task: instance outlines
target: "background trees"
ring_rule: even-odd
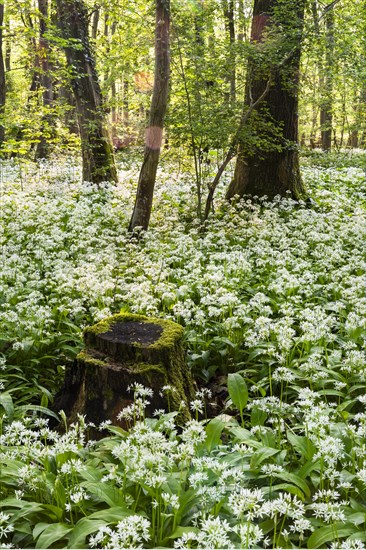
[[[273,80],[268,98],[246,123],[240,137],[240,159],[255,159],[279,155],[279,149],[287,149],[289,157],[295,158],[296,131],[281,134],[280,127],[287,115],[271,108],[270,103],[285,103],[296,111],[296,87],[299,91],[299,133],[303,147],[354,147],[364,144],[366,91],[365,86],[365,12],[363,0],[289,2],[285,0],[193,0],[189,2],[172,2],[171,77],[165,134],[166,144],[164,155],[179,160],[180,167],[192,174],[198,215],[203,218],[203,208],[216,174],[225,161],[243,116],[243,104],[259,94],[271,73]],[[54,152],[82,146],[85,178],[97,181],[116,178],[111,155],[110,138],[116,149],[130,155],[132,146],[139,154],[142,163],[145,130],[152,112],[151,103],[154,81],[154,30],[155,2],[119,0],[7,0],[1,6],[0,19],[3,14],[0,72],[0,116],[5,138],[0,137],[2,155],[44,158]],[[272,28],[267,28],[259,48],[253,48],[249,37],[254,6],[255,18],[274,9],[272,20],[279,20]],[[228,197],[237,192],[237,184],[245,171],[252,184],[244,192],[266,192],[257,185],[264,175],[255,164],[242,170],[243,164],[239,159]],[[299,40],[301,25],[293,26],[295,5],[304,14],[303,53],[300,69],[297,54],[289,55]],[[269,194],[291,188],[292,184],[280,186],[277,180]],[[295,160],[287,175],[293,178],[297,171]],[[97,169],[92,164],[97,158],[107,168]],[[286,98],[277,96],[280,85]],[[91,129],[96,135],[94,142],[90,136]],[[281,71],[274,69],[282,62]]]

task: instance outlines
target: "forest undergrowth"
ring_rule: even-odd
[[[0,232],[1,254],[0,287],[0,546],[14,548],[366,548],[366,247],[366,181],[361,159],[320,155],[303,159],[302,173],[312,201],[295,202],[290,198],[242,200],[228,204],[219,197],[203,232],[196,217],[193,179],[166,166],[159,172],[151,229],[137,240],[127,233],[137,178],[137,169],[121,167],[119,186],[80,185],[80,167],[71,159],[37,166],[3,162],[0,185]],[[53,397],[62,380],[64,370],[82,347],[82,328],[120,310],[172,319],[184,326],[189,364],[200,388],[192,407],[192,421],[184,427],[176,427],[176,411],[157,411],[153,418],[131,415],[131,427],[127,432],[106,422],[100,427],[110,434],[97,442],[89,439],[88,419],[82,418],[62,434],[49,427]],[[204,417],[212,396],[209,388],[215,383],[227,387],[226,407],[214,418]],[[150,389],[137,386],[131,389],[140,404],[149,400]]]

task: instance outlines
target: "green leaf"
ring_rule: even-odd
[[[251,425],[254,426],[263,426],[268,416],[266,412],[262,410],[258,407],[253,407],[251,413]]]
[[[253,436],[251,432],[243,428],[234,426],[236,427],[231,428],[230,431],[235,437],[237,441],[251,446],[255,448],[260,448],[264,445],[262,443],[254,439],[253,440]]]
[[[228,392],[234,406],[238,408],[241,413],[247,404],[248,400],[248,390],[245,381],[241,375],[237,373],[229,373],[227,382],[228,386]]]
[[[117,507],[113,507],[106,509],[100,510],[89,515],[87,519],[102,519],[109,523],[117,523],[121,518],[132,514],[133,512],[125,507],[121,507],[115,506]],[[139,515],[143,515],[145,514],[139,511]]]
[[[265,491],[263,488],[263,493],[268,494],[278,492],[284,492],[292,494],[296,496],[301,500],[304,500],[304,494],[299,487],[296,486],[288,483],[281,483],[283,484],[279,484],[273,485],[270,489],[270,487],[265,488]]]
[[[347,518],[349,522],[351,522],[355,525],[359,525],[364,524],[366,520],[366,516],[364,512],[356,512],[351,514],[347,517]]]
[[[276,449],[269,447],[262,447],[253,453],[251,460],[250,466],[252,470],[256,470],[260,465],[263,462],[268,458],[280,452],[280,449]]]
[[[81,485],[91,494],[95,496],[99,500],[107,503],[110,507],[117,506],[124,508],[125,506],[125,502],[123,493],[121,489],[107,485],[101,482],[82,482]]]
[[[182,537],[185,533],[192,532],[197,534],[201,531],[200,530],[199,528],[195,527],[178,526],[174,532],[167,538],[172,539],[176,539]]]
[[[355,525],[350,524],[346,524],[340,521],[333,524],[318,529],[309,537],[307,547],[310,549],[317,548],[321,548],[325,544],[334,540],[338,540],[341,538],[347,537],[355,533],[356,530]]]
[[[206,427],[206,436],[205,445],[208,451],[210,451],[215,447],[221,442],[221,435],[223,430],[225,426],[225,422],[218,417],[216,417],[209,421]]]
[[[287,435],[288,440],[293,447],[308,461],[311,460],[316,450],[316,448],[312,441],[308,438],[304,436],[300,436],[295,434],[288,430]]]
[[[13,418],[14,410],[14,406],[12,398],[10,392],[5,392],[1,393],[0,391],[0,404],[3,408],[4,409],[9,421],[11,422]]]
[[[18,412],[19,411],[26,412],[30,411],[34,412],[36,411],[54,418],[60,423],[60,419],[58,415],[48,408],[41,406],[39,406],[30,404],[28,405],[24,405],[17,407]]]
[[[86,539],[90,534],[94,533],[100,529],[98,528],[108,525],[107,521],[100,519],[81,518],[77,523],[73,529],[68,544],[68,548],[86,548]],[[106,515],[108,515],[108,509],[107,511]],[[118,517],[121,519],[121,516]]]
[[[33,529],[33,536],[36,540],[42,532],[50,525],[48,522],[39,522],[41,523],[37,523]]]
[[[308,499],[311,495],[311,492],[306,482],[299,476],[295,474],[288,472],[278,472],[280,473],[275,473],[274,476],[278,478],[291,483],[295,485],[301,489]]]
[[[64,539],[66,536],[72,529],[71,527],[61,523],[51,523],[43,530],[36,543],[36,549],[40,548],[47,549],[51,547],[51,545],[57,541]]]

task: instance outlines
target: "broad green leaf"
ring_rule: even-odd
[[[117,506],[124,507],[125,502],[122,490],[116,487],[113,487],[101,482],[82,482],[81,485],[90,493],[96,497],[101,501],[106,502],[110,507]]]
[[[300,436],[295,434],[288,430],[287,435],[288,440],[291,444],[307,461],[311,460],[316,451],[316,447],[310,439],[304,436]]]
[[[64,508],[67,499],[66,494],[65,488],[64,488],[62,483],[59,478],[56,478],[54,485],[54,496],[56,500],[56,502],[60,507]]]
[[[106,509],[100,510],[88,516],[88,519],[102,519],[109,523],[117,523],[121,518],[132,514],[133,512],[125,507],[120,507],[113,507]],[[139,512],[139,515],[145,515],[141,512]]]
[[[227,380],[228,388],[229,395],[231,399],[234,406],[238,408],[241,413],[247,404],[248,398],[248,390],[245,381],[241,375],[237,373],[230,373]]]
[[[253,407],[251,411],[251,425],[254,426],[263,426],[268,416],[266,412],[262,410],[258,407]]]
[[[193,513],[194,507],[200,504],[201,498],[196,492],[193,487],[180,496],[179,502],[180,506],[177,515],[177,523],[181,523],[182,518],[189,513]]]
[[[251,446],[255,448],[260,448],[264,445],[262,443],[254,439],[253,440],[253,436],[251,432],[245,429],[238,426],[239,427],[236,427],[230,428],[230,433],[231,433],[235,436],[236,440],[240,442]]]
[[[362,512],[357,512],[350,514],[347,518],[347,520],[355,525],[360,525],[366,522],[366,514]]]
[[[121,428],[121,427],[111,425],[106,427],[106,429],[111,433],[121,436],[127,436],[128,434],[129,433]]]
[[[254,470],[258,468],[266,459],[279,453],[280,451],[279,449],[275,449],[270,447],[262,447],[253,453],[250,464],[251,469]]]
[[[14,410],[14,406],[12,398],[10,392],[0,392],[0,406],[2,406],[8,418],[9,422],[11,422],[13,418]]]
[[[56,522],[61,522],[62,519],[64,514],[64,506],[63,508],[49,504],[44,504],[42,505],[49,518]]]
[[[34,412],[36,411],[46,415],[55,418],[59,423],[60,419],[59,416],[47,407],[39,406],[30,404],[28,405],[24,405],[17,407],[17,410],[22,412],[26,412],[30,411]]]
[[[41,523],[37,523],[33,529],[33,536],[36,540],[39,536],[50,524],[49,522],[39,522]]]
[[[221,436],[222,432],[225,427],[225,422],[218,417],[216,417],[209,421],[206,427],[206,436],[205,445],[208,451],[210,451],[219,444],[221,440]]]
[[[333,525],[329,525],[320,528],[313,532],[311,536],[309,537],[307,547],[310,549],[317,548],[321,548],[325,544],[332,541],[347,537],[354,534],[357,530],[355,526],[356,525],[348,524],[339,521],[334,523]]]
[[[271,487],[267,487],[262,489],[264,494],[276,493],[280,492],[284,492],[292,494],[296,496],[301,500],[304,500],[304,494],[299,487],[296,486],[288,483],[281,483],[283,484],[278,484],[274,485]]]
[[[100,519],[91,519],[89,517],[85,518],[81,518],[78,522],[74,527],[70,536],[68,543],[68,548],[86,548],[86,538],[93,533],[99,530],[99,528],[108,525],[108,521]],[[106,510],[106,516],[108,516],[108,510]],[[118,517],[121,519],[122,515]]]
[[[282,472],[278,473],[274,473],[275,477],[279,477],[278,478],[291,483],[295,485],[300,488],[307,498],[310,498],[311,494],[311,492],[306,482],[299,476],[295,474],[287,472]]]
[[[72,530],[72,527],[61,523],[52,523],[47,526],[42,532],[39,537],[36,543],[36,549],[49,549],[54,542],[64,539],[68,533]]]

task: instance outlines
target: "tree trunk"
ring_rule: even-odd
[[[333,84],[333,73],[334,43],[334,12],[333,7],[325,11],[324,16],[326,28],[325,57],[323,83],[324,89],[322,94],[320,118],[322,151],[330,151],[332,143],[332,129],[333,119],[332,106]]]
[[[228,80],[230,87],[230,102],[234,103],[236,96],[236,70],[235,47],[235,40],[236,42],[235,33],[234,6],[234,0],[224,0],[224,13],[227,35],[228,33],[230,47],[229,48],[229,54],[228,59],[229,63],[227,80]]]
[[[0,115],[1,119],[4,115],[6,96],[6,88],[5,71],[5,67],[3,53],[3,33],[4,11],[4,5],[2,2],[0,5]],[[5,136],[5,127],[1,122],[0,127],[0,148],[4,142]]]
[[[237,40],[241,42],[243,42],[246,37],[246,28],[245,19],[244,4],[244,0],[239,0],[238,3],[238,27],[239,31],[237,36]]]
[[[98,6],[93,13],[92,23],[91,38],[95,41],[97,38],[98,31],[98,27],[100,15],[100,9]]]
[[[80,353],[75,364],[66,371],[63,385],[55,400],[55,410],[63,409],[70,422],[75,421],[78,414],[86,415],[87,420],[98,424],[108,419],[126,428],[127,421],[119,418],[119,412],[133,403],[133,392],[128,392],[128,387],[133,387],[136,383],[153,390],[153,396],[148,399],[147,414],[151,417],[156,409],[180,411],[181,423],[190,419],[189,404],[194,397],[195,390],[190,371],[186,363],[182,340],[183,330],[181,326],[168,320],[149,318],[143,316],[130,314],[118,314],[104,320],[84,331],[85,350]],[[162,396],[162,388],[167,385],[175,389]],[[185,406],[181,407],[182,401]]]
[[[236,195],[242,196],[248,194],[259,196],[265,195],[271,198],[278,194],[284,196],[289,191],[293,197],[299,197],[304,191],[300,173],[297,145],[298,137],[298,88],[301,41],[305,4],[305,0],[255,0],[251,34],[251,41],[259,45],[263,42],[267,28],[275,27],[277,18],[281,17],[281,29],[285,42],[281,43],[284,57],[277,67],[275,61],[266,76],[254,76],[258,69],[254,61],[250,61],[246,90],[246,101],[248,105],[256,101],[264,91],[272,74],[272,84],[266,97],[255,110],[269,127],[274,126],[282,132],[274,146],[266,150],[261,149],[261,135],[259,135],[259,143],[251,150],[245,151],[243,142],[239,144],[237,160],[233,179],[230,184],[226,197],[230,199]]]
[[[40,39],[39,44],[40,70],[40,84],[42,88],[42,98],[44,114],[43,113],[42,119],[41,136],[36,148],[35,157],[37,159],[47,158],[49,149],[49,142],[46,135],[51,136],[53,132],[53,118],[50,111],[53,99],[53,91],[52,80],[49,61],[50,52],[50,48],[47,36],[48,0],[38,0],[38,8],[40,15]]]
[[[169,43],[170,35],[170,0],[156,0],[156,21],[155,44],[155,75],[150,114],[149,126],[146,131],[144,158],[140,173],[136,199],[132,216],[129,227],[130,232],[137,227],[147,230],[149,223],[151,212],[156,175],[162,141],[164,119],[167,106],[169,84],[170,68]]]
[[[112,145],[106,128],[106,115],[103,108],[100,88],[96,72],[94,59],[90,46],[88,34],[88,20],[86,8],[82,0],[57,0],[56,4],[59,24],[63,38],[68,41],[65,51],[69,67],[73,69],[71,83],[75,99],[81,140],[83,167],[83,180],[99,184],[105,181],[117,182],[117,173],[114,161]]]
[[[7,72],[11,71],[11,45],[10,30],[10,26],[9,17],[7,17],[5,24],[6,33],[5,48],[5,67]]]

